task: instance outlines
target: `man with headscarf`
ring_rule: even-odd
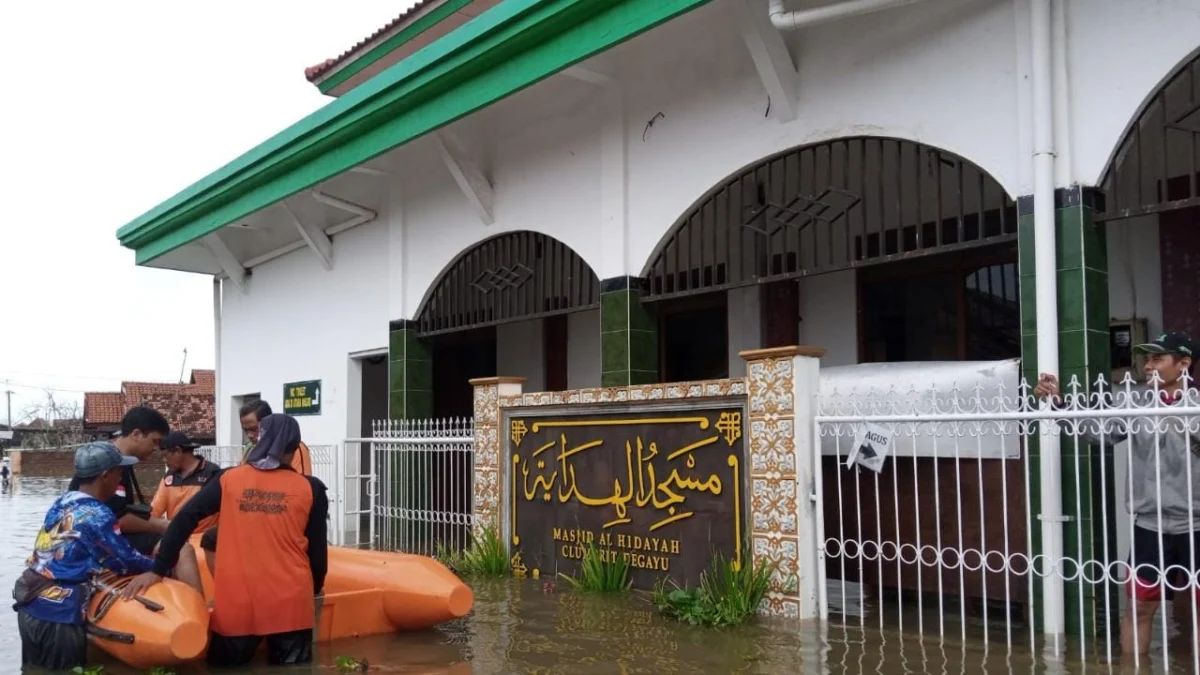
[[[219,479],[208,483],[176,514],[163,538],[152,571],[133,579],[129,586],[135,593],[160,580],[163,573],[171,568],[183,546],[203,519],[219,512],[218,548],[208,661],[213,666],[240,666],[250,662],[264,637],[267,643],[269,664],[311,663],[315,607],[314,598],[322,592],[327,566],[326,520],[328,511],[326,488],[319,479],[296,472],[291,465],[300,442],[299,424],[290,415],[272,414],[262,419],[260,435],[245,464],[223,471]]]

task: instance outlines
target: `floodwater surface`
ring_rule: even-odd
[[[368,661],[372,672],[420,674],[649,674],[734,673],[752,675],[875,673],[882,675],[941,673],[1066,673],[1111,672],[1113,668],[1096,661],[1044,659],[1025,649],[975,641],[962,642],[877,629],[840,628],[837,620],[830,627],[762,619],[748,626],[722,630],[691,627],[659,617],[643,594],[614,597],[585,596],[536,580],[476,584],[476,610],[468,617],[433,630],[318,645],[317,661],[312,666],[279,668],[258,665],[236,672],[259,673],[333,673],[336,657],[345,656]],[[0,592],[6,598],[30,551],[46,508],[67,485],[67,479],[21,477],[0,494]],[[6,606],[0,610],[0,673],[20,673],[20,647],[15,612]],[[92,648],[94,662],[114,674],[135,672]],[[1181,659],[1170,670],[1188,673],[1192,668],[1187,659]],[[202,665],[182,672],[204,672]]]

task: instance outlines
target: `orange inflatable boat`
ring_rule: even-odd
[[[324,597],[318,604],[317,642],[427,628],[469,614],[473,605],[473,591],[440,562],[425,556],[330,547]],[[213,585],[197,535],[192,539],[200,564],[205,593],[204,599],[188,586],[170,579],[151,587],[140,600],[124,602],[112,596],[124,580],[113,580],[98,591],[92,599],[93,635],[97,647],[134,668],[172,667],[203,656],[208,640],[208,602],[213,596]]]

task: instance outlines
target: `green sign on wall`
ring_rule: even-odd
[[[321,411],[321,381],[317,380],[288,383],[284,383],[283,412],[290,415],[319,415]]]

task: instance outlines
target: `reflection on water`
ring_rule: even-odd
[[[926,637],[892,631],[850,629],[761,620],[750,626],[716,631],[691,627],[659,618],[643,595],[623,598],[588,597],[562,590],[547,593],[545,582],[529,580],[477,585],[474,614],[433,631],[346,641],[318,646],[318,663],[309,667],[274,669],[261,666],[239,672],[332,673],[335,657],[348,656],[370,662],[371,672],[445,675],[540,674],[728,673],[773,675],[799,673],[875,673],[886,675],[941,673],[1061,673],[1110,672],[1110,668],[1096,661],[1088,664],[1041,659],[1026,649]],[[67,485],[66,479],[22,477],[0,493],[0,591],[6,599],[32,545],[45,509]],[[6,606],[0,610],[0,673],[20,672],[20,645],[14,613]],[[110,673],[135,673],[94,650],[92,657]],[[1185,658],[1174,660],[1172,670],[1189,671]],[[187,672],[205,672],[199,665]]]

